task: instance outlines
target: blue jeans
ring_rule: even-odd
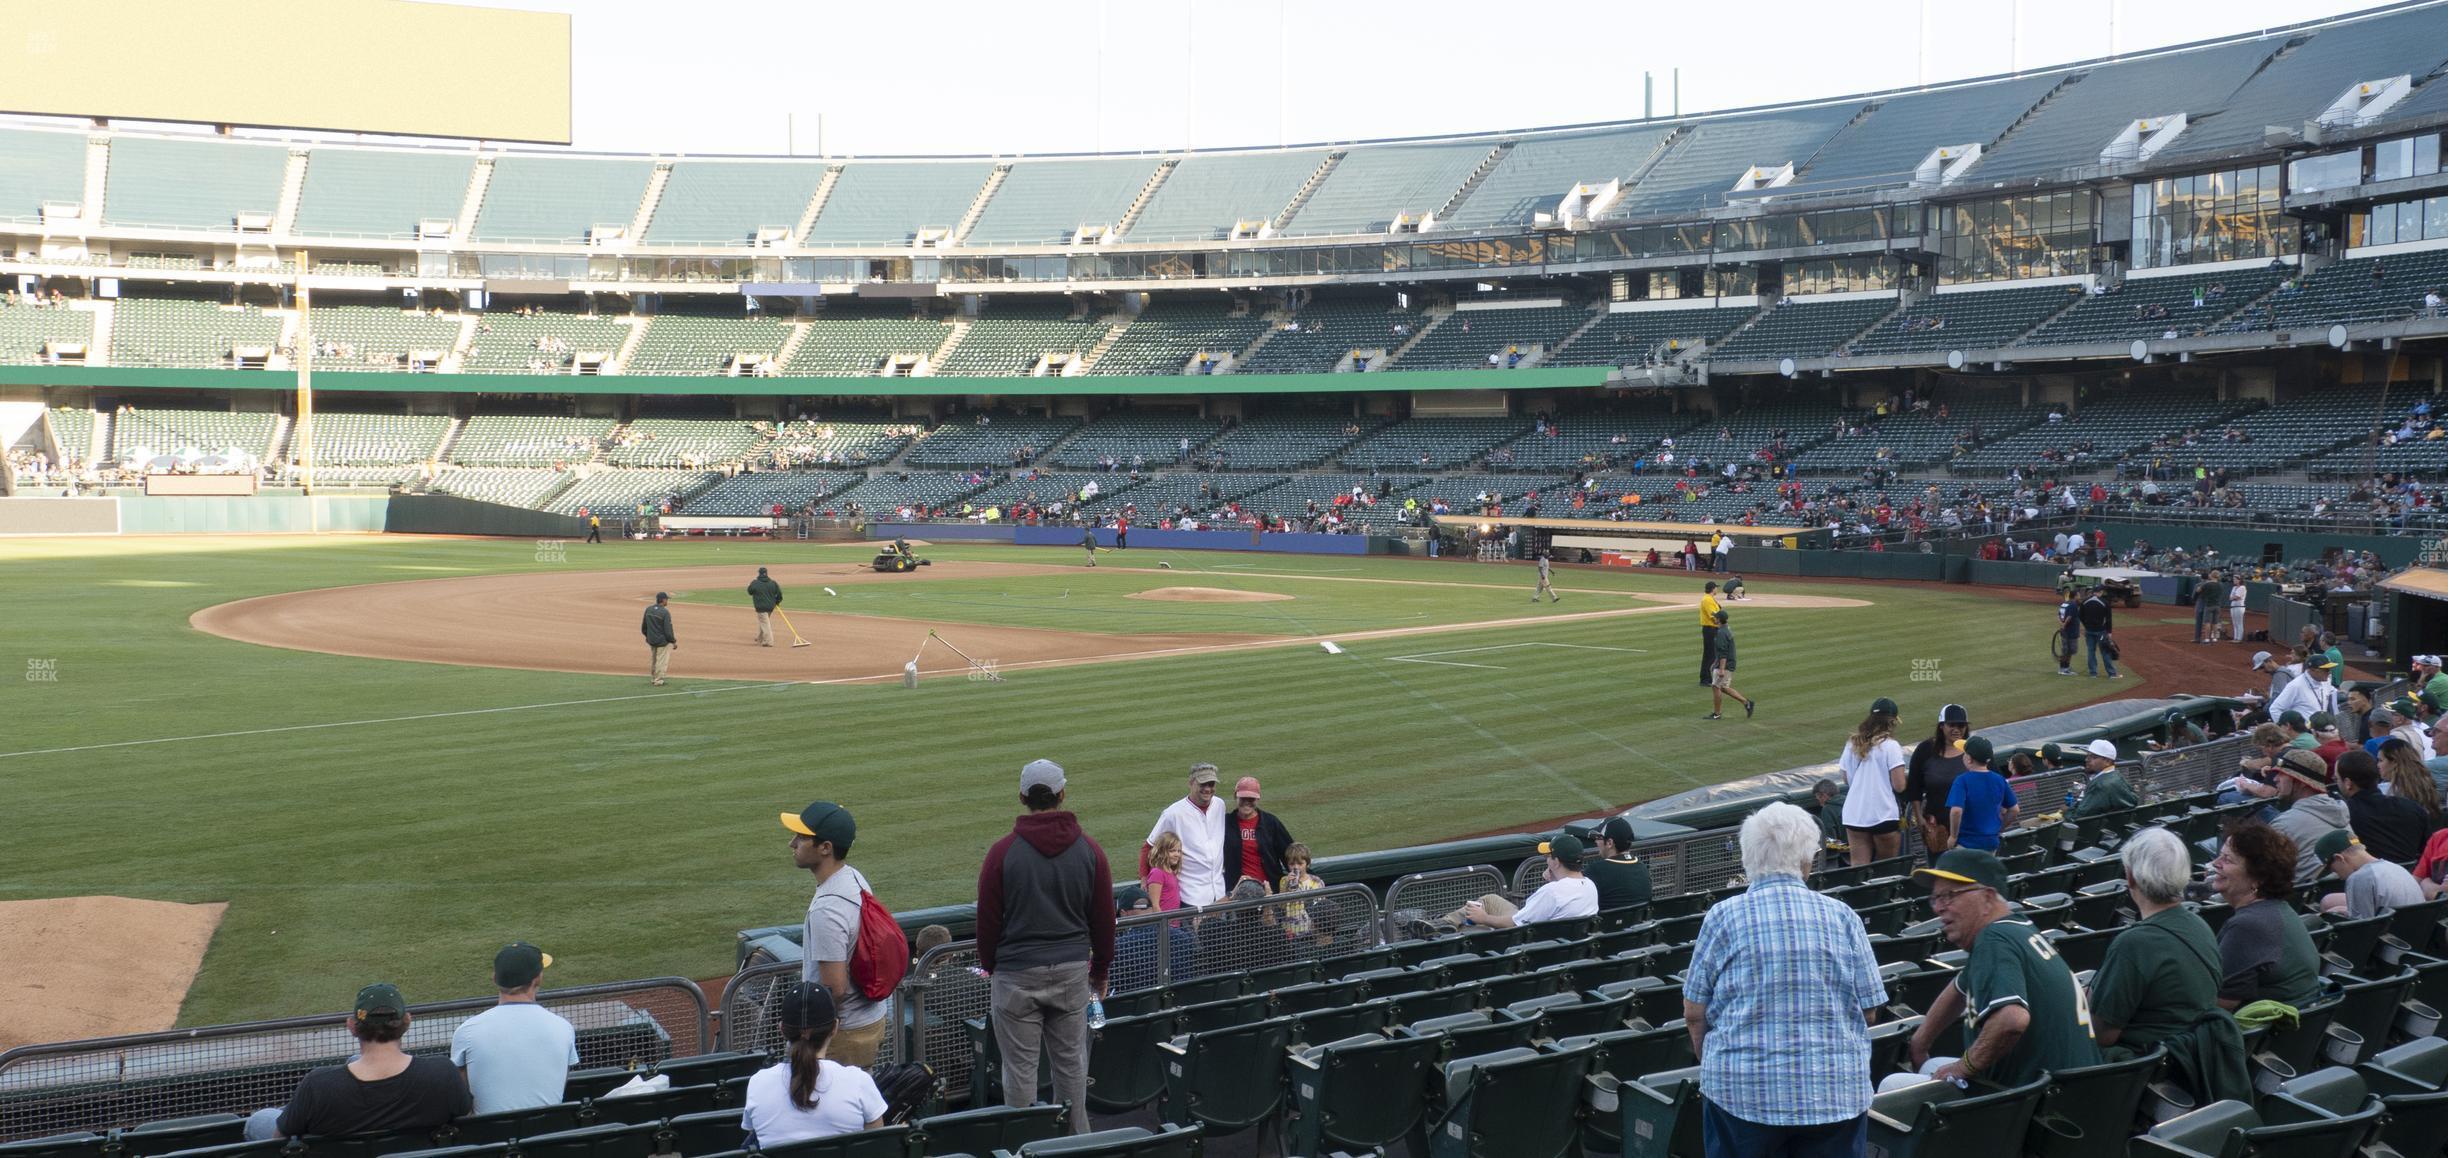
[[[2090,675],[2099,675],[2102,664],[2106,666],[2107,674],[2112,677],[2118,674],[2113,662],[2102,653],[2101,646],[2106,637],[2106,633],[2084,629],[2084,635],[2086,664]]]
[[[1706,1158],[1862,1158],[1867,1148],[1867,1114],[1822,1125],[1781,1127],[1752,1123],[1726,1112],[1703,1097],[1703,1139]]]

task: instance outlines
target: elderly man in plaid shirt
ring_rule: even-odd
[[[1805,880],[1818,850],[1819,828],[1808,812],[1780,802],[1754,813],[1741,827],[1740,845],[1748,891],[1712,906],[1704,918],[1685,977],[1683,1011],[1702,1072],[1704,1142],[1708,1158],[1838,1158],[1865,1154],[1870,1103],[1868,1011],[1888,1002],[1862,922],[1845,904],[1811,891]]]

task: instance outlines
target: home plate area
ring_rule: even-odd
[[[1436,657],[1472,655],[1488,658],[1488,654],[1529,648],[1547,648],[1645,654],[1648,649],[1550,642],[1520,642],[1471,648],[1433,651],[1386,657],[1388,661],[1491,670],[1510,670],[1505,664],[1456,661]]]

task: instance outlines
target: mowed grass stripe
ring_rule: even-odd
[[[1895,695],[1915,735],[1947,700],[1970,703],[1979,721],[2040,712],[2098,692],[2098,682],[2050,678],[2039,646],[2046,610],[1928,588],[1809,589],[1877,600],[1877,608],[1834,611],[1735,608],[1747,689],[1769,704],[1759,720],[1707,723],[1689,612],[1359,642],[1339,658],[1311,646],[1014,672],[1006,682],[788,688],[188,743],[157,750],[12,759],[14,838],[0,850],[0,898],[107,893],[232,905],[181,1019],[190,1024],[335,1007],[366,979],[392,978],[418,999],[476,994],[490,949],[517,936],[551,946],[562,982],[727,972],[733,929],[796,920],[810,885],[791,869],[774,813],[822,796],[850,803],[863,824],[854,857],[896,909],[967,898],[982,850],[1009,826],[1020,764],[1047,755],[1070,768],[1083,821],[1128,876],[1146,828],[1198,758],[1265,779],[1269,806],[1323,854],[1392,847],[1524,823],[1827,758],[1872,695]],[[0,544],[0,596],[12,609],[11,651],[61,660],[61,683],[5,685],[13,748],[579,699],[645,691],[640,680],[396,663],[252,647],[191,631],[184,620],[197,607],[276,591],[413,577],[400,567],[539,570],[532,545],[399,538],[213,551],[135,541],[49,558]],[[1425,599],[1449,623],[1522,616],[1528,591],[1316,583],[1371,601]],[[860,555],[840,548],[707,554],[702,545],[620,544],[598,556],[570,545],[570,565],[720,563],[723,577],[760,562]],[[1313,566],[1396,579],[1526,579],[1527,568],[1262,557],[1269,572]],[[1390,656],[1533,640],[1649,649],[1646,655],[1544,648],[1499,651],[1502,672],[1389,662]],[[1571,585],[1682,592],[1690,578],[1573,573]],[[1324,598],[1260,605],[1286,633],[1309,627]],[[1259,583],[1227,574],[1139,576],[1148,586]],[[1064,554],[960,548],[957,557],[1028,560]],[[1939,684],[1909,683],[1914,658],[1936,659]],[[1596,610],[1568,594],[1559,613]],[[195,587],[101,586],[106,579]]]

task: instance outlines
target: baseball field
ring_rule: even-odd
[[[1530,604],[1527,565],[1150,551],[1106,552],[1090,571],[1075,548],[923,547],[935,565],[902,577],[867,571],[868,547],[743,543],[539,543],[385,536],[139,538],[0,542],[7,673],[0,704],[0,784],[9,821],[0,848],[0,902],[109,897],[225,907],[187,987],[120,975],[110,954],[74,955],[0,984],[0,1005],[63,1000],[74,987],[167,986],[180,1025],[337,1009],[366,980],[393,979],[416,1001],[478,995],[493,948],[524,937],[555,955],[554,984],[728,972],[734,929],[797,919],[811,886],[793,869],[776,813],[823,797],[849,805],[861,826],[851,857],[896,910],[967,899],[982,849],[1008,829],[1021,764],[1045,756],[1069,768],[1074,806],[1126,875],[1148,826],[1197,759],[1264,780],[1266,805],[1323,856],[1523,827],[1828,757],[1873,696],[1894,696],[1916,735],[1945,701],[1969,704],[1978,723],[2040,714],[2134,687],[2055,677],[2042,656],[2049,606],[1958,586],[1757,583],[1733,612],[1743,689],[1763,703],[1757,718],[1707,721],[1694,628],[1700,576],[1558,569],[1563,602]],[[638,617],[656,590],[670,591],[681,644],[666,687],[649,687]],[[768,566],[787,592],[780,648],[755,648],[744,584]]]

